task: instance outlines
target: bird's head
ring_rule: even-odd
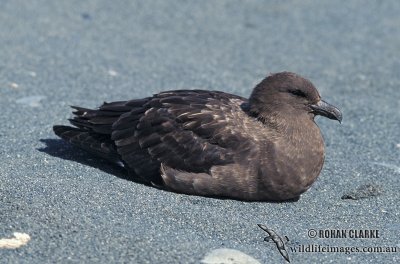
[[[294,117],[302,115],[308,115],[314,119],[315,115],[319,115],[342,122],[342,115],[339,109],[322,100],[317,90],[310,81],[296,74],[289,72],[282,72],[268,76],[255,87],[249,99],[250,111],[255,114],[263,118],[270,116],[282,116],[283,113],[287,116]]]

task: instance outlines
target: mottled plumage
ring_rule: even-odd
[[[319,114],[341,121],[340,111],[320,100],[318,92],[310,82],[295,74],[285,72],[269,76],[257,85],[249,99],[222,92],[198,90],[179,90],[163,92],[143,99],[105,103],[97,110],[75,107],[74,118],[69,121],[76,127],[62,126],[54,126],[54,130],[57,135],[75,145],[112,162],[122,161],[132,178],[178,192],[197,195],[227,197],[245,200],[283,200],[296,198],[310,187],[320,172],[324,161],[324,152],[323,141],[318,127],[314,122],[314,115]]]

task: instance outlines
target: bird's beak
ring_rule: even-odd
[[[310,106],[313,111],[314,114],[324,116],[330,119],[338,120],[341,124],[342,118],[342,114],[340,110],[334,106],[322,100],[321,100],[317,103]]]

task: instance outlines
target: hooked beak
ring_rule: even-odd
[[[332,105],[322,100],[321,99],[318,103],[311,105],[310,106],[313,111],[312,111],[315,115],[319,115],[324,116],[330,119],[338,120],[341,124],[342,118],[342,114],[340,110]]]

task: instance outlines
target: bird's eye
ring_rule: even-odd
[[[302,91],[299,89],[295,89],[293,90],[289,90],[290,93],[297,96],[302,97],[306,97],[306,94]]]

